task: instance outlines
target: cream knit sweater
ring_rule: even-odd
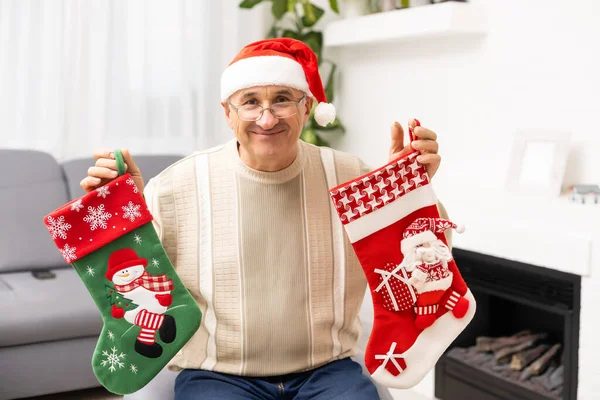
[[[144,192],[158,235],[179,276],[198,303],[202,313],[202,323],[195,335],[169,363],[170,370],[193,368],[246,376],[271,376],[307,370],[352,355],[361,327],[358,315],[366,287],[366,278],[328,197],[328,189],[370,171],[357,157],[327,148],[315,147],[299,140],[299,154],[290,166],[278,172],[262,172],[251,169],[239,159],[235,138],[222,146],[193,154],[174,164],[148,182]]]

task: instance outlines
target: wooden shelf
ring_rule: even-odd
[[[486,31],[486,18],[482,6],[464,2],[451,2],[447,2],[385,12],[334,21],[327,26],[324,32],[324,46],[329,47],[339,47],[366,44],[374,44],[380,42],[397,42],[412,41],[427,38],[445,37],[469,35],[484,35]]]

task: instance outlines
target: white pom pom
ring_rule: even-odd
[[[456,230],[456,232],[460,234],[461,232],[462,234],[465,230],[465,226],[462,224],[458,224],[455,230]]]
[[[320,102],[316,107],[314,115],[315,119],[320,126],[325,126],[335,120],[336,112],[335,108],[332,104],[328,103],[324,103]]]

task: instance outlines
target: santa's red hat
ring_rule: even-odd
[[[108,269],[105,275],[107,279],[112,281],[113,276],[118,272],[123,269],[134,266],[141,265],[145,267],[149,264],[145,258],[139,258],[135,251],[129,248],[123,248],[112,253],[109,258],[108,263]]]
[[[404,255],[409,250],[419,245],[437,240],[436,233],[444,233],[447,229],[454,228],[458,234],[464,232],[464,226],[456,224],[445,219],[437,218],[418,218],[405,229],[401,243],[401,250]]]
[[[289,38],[276,38],[257,41],[246,45],[223,72],[221,78],[221,101],[225,101],[234,93],[239,90],[252,87],[274,85],[291,87],[304,92],[309,96],[314,97],[318,103],[315,112],[315,119],[322,127],[335,120],[335,107],[327,102],[322,82],[319,74],[317,56],[307,45],[300,41]]]

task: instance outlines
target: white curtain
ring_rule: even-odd
[[[0,147],[36,149],[52,153],[59,160],[90,156],[95,148],[128,147],[133,154],[166,153],[187,153],[215,145],[230,137],[219,101],[219,80],[221,71],[245,43],[263,38],[267,27],[268,10],[262,6],[250,11],[238,9],[238,0],[0,0]]]

